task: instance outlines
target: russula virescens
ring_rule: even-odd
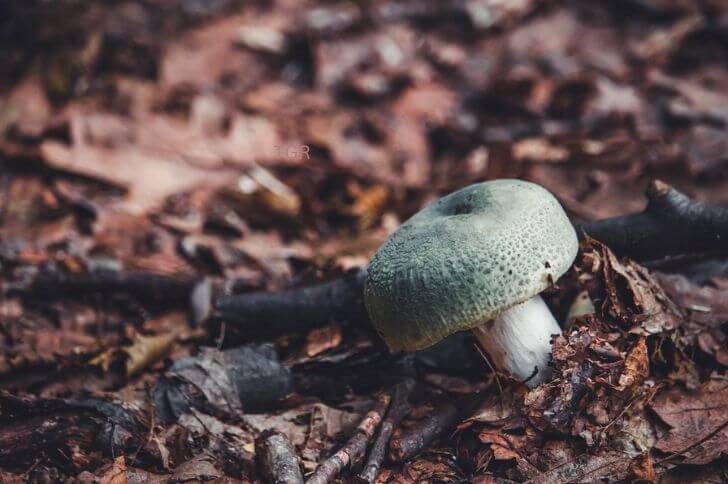
[[[374,325],[391,350],[421,350],[458,331],[471,330],[498,369],[534,387],[550,375],[551,336],[562,331],[539,294],[567,271],[577,254],[578,242],[575,230],[556,198],[541,186],[520,180],[503,179],[474,184],[434,201],[401,225],[381,246],[370,263],[365,284],[365,304]]]

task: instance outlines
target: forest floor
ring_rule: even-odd
[[[370,325],[361,306],[359,272],[389,233],[429,201],[475,181],[517,177],[539,183],[556,195],[576,225],[644,210],[648,185],[652,199],[669,185],[699,203],[728,204],[728,3],[719,0],[471,1],[147,0],[110,1],[30,0],[0,4],[0,331],[0,482],[268,482],[273,473],[298,483],[295,470],[274,468],[273,448],[308,475],[344,446],[355,465],[340,462],[330,478],[384,482],[585,482],[594,481],[727,482],[728,467],[728,248],[717,245],[707,252],[690,220],[665,217],[658,235],[646,248],[583,236],[575,266],[544,295],[551,310],[570,328],[554,341],[554,380],[534,389],[492,372],[469,334],[457,334],[429,351],[391,354]],[[290,291],[258,319],[220,312],[216,302],[229,295],[296,289],[329,281],[343,285],[340,301],[326,300],[315,310],[286,306]],[[361,467],[377,453],[371,444],[385,414],[395,429],[385,460],[366,478]],[[587,290],[597,312],[566,320],[573,300]]]

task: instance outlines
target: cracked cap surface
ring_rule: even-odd
[[[380,247],[370,263],[365,284],[365,304],[375,328],[392,350],[417,350],[431,346],[454,332],[472,329],[492,319],[505,310],[543,291],[568,270],[578,252],[578,240],[575,230],[556,198],[544,188],[533,183],[511,179],[502,179],[470,185],[431,203],[400,226]]]

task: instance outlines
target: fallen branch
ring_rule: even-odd
[[[34,293],[47,294],[55,296],[62,295],[80,295],[95,294],[128,293],[145,300],[162,301],[175,301],[181,299],[187,301],[196,281],[191,278],[182,278],[144,272],[131,272],[103,270],[81,273],[64,273],[56,271],[40,271],[27,290]]]
[[[272,331],[282,331],[326,323],[335,318],[346,318],[365,313],[362,301],[363,283],[366,276],[366,268],[361,268],[352,273],[326,283],[276,293],[259,292],[220,297],[215,305],[216,315],[229,321],[233,321],[245,327],[259,328],[263,325]]]
[[[585,223],[576,227],[580,235],[586,233],[604,243],[620,256],[628,256],[638,260],[657,259],[666,256],[716,251],[728,254],[728,207],[708,205],[690,200],[687,196],[661,181],[653,181],[647,189],[648,205],[642,212]],[[263,324],[280,331],[326,323],[333,318],[364,314],[362,302],[363,283],[366,277],[366,267],[362,267],[353,273],[327,283],[276,293],[257,292],[225,297],[219,300],[216,305],[218,314],[226,319],[251,326]]]
[[[285,435],[276,431],[266,430],[256,440],[256,457],[259,469],[266,482],[277,484],[303,484],[304,480],[300,468],[297,455],[293,446]]]
[[[383,392],[377,398],[374,405],[361,422],[353,435],[344,447],[320,464],[306,482],[308,484],[325,484],[332,481],[346,467],[352,467],[362,460],[369,441],[382,420],[391,400],[391,392]]]
[[[648,204],[642,212],[585,223],[579,227],[580,231],[602,242],[620,256],[625,255],[638,260],[655,260],[662,257],[715,251],[724,254],[728,254],[728,206],[710,205],[694,201],[666,183],[656,180],[649,185],[646,191]]]
[[[355,479],[362,483],[374,483],[380,471],[381,466],[386,455],[386,451],[393,433],[398,426],[400,422],[409,412],[411,408],[409,404],[409,397],[415,386],[415,380],[409,379],[397,385],[393,391],[392,402],[374,443],[370,451],[368,459],[364,467]]]
[[[390,442],[389,457],[392,461],[399,462],[405,461],[418,454],[432,443],[435,439],[454,428],[458,421],[459,413],[456,404],[448,402],[434,409],[432,413],[423,419],[414,426],[396,434],[392,438]]]
[[[580,234],[587,234],[604,243],[619,256],[628,256],[638,260],[655,260],[663,257],[710,252],[728,254],[728,207],[709,205],[691,200],[685,195],[661,181],[653,181],[646,191],[648,205],[642,212],[585,223],[576,227]],[[217,300],[215,306],[215,315],[243,326],[259,328],[263,325],[273,331],[284,331],[323,324],[335,318],[346,319],[366,314],[362,302],[363,284],[366,277],[366,267],[362,267],[342,277],[325,283],[276,293],[256,292],[225,296]],[[127,292],[146,299],[177,301],[188,301],[197,281],[147,273],[133,273],[102,271],[82,274],[40,273],[31,286],[32,291],[50,293],[98,293]]]

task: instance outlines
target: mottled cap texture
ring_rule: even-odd
[[[576,232],[559,203],[551,193],[537,184],[514,179],[502,179],[470,185],[431,203],[400,226],[379,249],[370,263],[365,284],[365,304],[375,328],[392,350],[416,350],[429,347],[455,332],[471,329],[492,319],[505,310],[543,291],[567,271],[577,254],[578,244]]]

